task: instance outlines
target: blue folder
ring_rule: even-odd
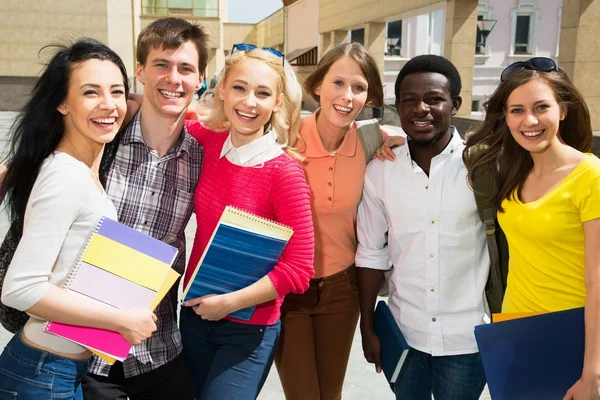
[[[270,272],[278,261],[293,232],[291,228],[227,205],[198,265],[190,281],[184,291],[183,297],[185,301],[211,294],[223,294],[233,292],[251,285],[261,279]],[[249,320],[255,310],[255,306],[233,312],[228,316],[244,320]]]
[[[584,354],[584,308],[569,310],[522,318],[475,327],[475,334],[492,400],[562,400],[567,391],[581,377]]]
[[[381,361],[383,371],[389,383],[395,383],[399,377],[405,364],[409,349],[409,346],[404,337],[388,306],[385,301],[379,301],[376,308],[374,316],[374,329],[381,343]]]

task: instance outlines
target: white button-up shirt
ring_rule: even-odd
[[[474,353],[478,351],[474,335],[474,326],[484,323],[486,307],[484,295],[490,264],[483,224],[479,219],[473,193],[467,183],[467,172],[462,159],[464,144],[453,127],[453,137],[445,149],[431,161],[429,177],[412,159],[407,145],[394,149],[396,158],[393,162],[374,160],[368,165],[365,177],[363,195],[358,211],[357,231],[359,243],[356,258],[356,266],[384,270],[394,265],[389,281],[389,307],[409,345],[418,350],[437,356]]]
[[[251,142],[235,148],[231,140],[231,132],[228,136],[222,148],[220,158],[225,157],[232,163],[236,165],[248,167],[256,166],[260,166],[264,163],[273,159],[284,153],[281,144],[277,143],[277,136],[274,130],[271,129],[261,137]]]

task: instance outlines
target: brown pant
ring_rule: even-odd
[[[359,316],[359,310],[356,269],[352,266],[346,270],[327,277],[311,280],[309,289],[302,295],[293,294],[287,295],[281,309],[282,313],[281,320],[282,324],[280,340],[276,354],[275,361],[284,391],[287,400],[334,400],[341,399],[342,388],[354,335]]]

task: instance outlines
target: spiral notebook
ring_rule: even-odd
[[[190,281],[183,292],[184,301],[210,294],[224,294],[244,288],[259,280],[271,271],[279,259],[286,245],[293,233],[292,228],[227,205],[200,260],[194,271]],[[249,320],[256,307],[250,307],[234,312],[228,316],[244,320]]]
[[[180,275],[170,268],[177,254],[177,249],[165,243],[108,218],[102,217],[86,242],[75,265],[72,269],[65,283],[65,288],[74,293],[113,307],[122,309],[131,308],[144,308],[153,309],[167,293]],[[103,329],[71,325],[49,321],[45,327],[45,331],[72,341],[88,348],[109,362],[116,360],[124,361],[132,347],[119,333]]]

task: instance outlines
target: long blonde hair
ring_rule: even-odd
[[[276,88],[277,99],[281,98],[279,110],[272,113],[269,123],[275,131],[277,136],[277,141],[286,151],[294,145],[298,137],[300,125],[300,117],[302,98],[302,89],[290,64],[282,58],[260,48],[249,51],[237,51],[228,56],[225,60],[225,65],[220,74],[222,78],[215,89],[215,96],[213,100],[213,108],[207,120],[208,125],[210,130],[221,130],[229,125],[224,110],[224,102],[218,95],[221,88],[225,83],[234,67],[246,58],[254,58],[264,62],[276,71],[279,77]]]

